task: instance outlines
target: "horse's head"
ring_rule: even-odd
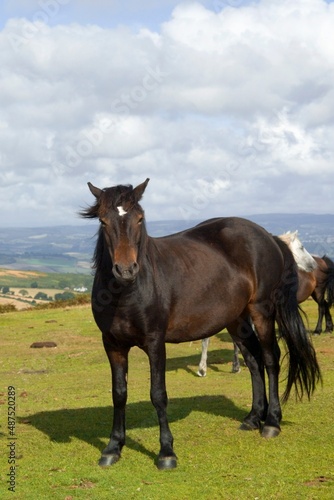
[[[317,266],[316,262],[311,255],[305,248],[302,243],[299,239],[298,235],[298,231],[292,232],[289,231],[279,236],[279,238],[287,244],[293,254],[296,263],[299,269],[308,272],[314,271]]]
[[[142,228],[144,221],[144,212],[139,203],[141,198],[150,179],[146,179],[146,181],[134,188],[131,186],[119,186],[102,189],[96,187],[88,182],[89,189],[96,199],[96,204],[82,212],[82,216],[90,218],[99,218],[101,225],[101,230],[112,261],[112,271],[116,279],[123,284],[134,281],[139,271],[138,252],[142,234]]]

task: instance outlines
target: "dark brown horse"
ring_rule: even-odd
[[[95,321],[101,331],[105,350],[111,366],[114,413],[110,440],[99,461],[100,466],[110,465],[119,460],[125,440],[125,410],[127,398],[128,353],[136,345],[148,355],[151,375],[150,397],[157,412],[160,430],[160,450],[157,463],[159,469],[175,468],[177,461],[167,417],[167,395],[165,381],[166,355],[165,342],[177,343],[200,339],[217,333],[226,327],[240,349],[251,374],[253,398],[252,408],[240,427],[245,430],[262,429],[262,437],[274,437],[280,433],[281,412],[278,382],[280,351],[275,333],[275,319],[288,349],[289,364],[287,382],[283,400],[287,399],[294,385],[300,399],[305,391],[309,398],[321,376],[315,353],[299,313],[296,296],[297,282],[297,270],[292,254],[285,243],[273,237],[258,225],[240,218],[219,218],[206,221],[191,229],[162,238],[150,238],[146,231],[143,210],[139,204],[149,179],[135,188],[131,186],[118,186],[101,190],[89,183],[89,188],[96,199],[95,204],[82,212],[83,217],[99,219],[101,223],[95,253],[95,276],[92,294],[92,308]],[[269,399],[267,399],[265,384],[265,369],[269,380]],[[256,328],[257,335],[252,331],[251,320]]]

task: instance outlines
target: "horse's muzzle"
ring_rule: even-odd
[[[123,265],[119,263],[114,264],[112,271],[116,279],[122,283],[129,283],[134,281],[139,271],[139,264],[136,262],[134,262],[130,265]]]

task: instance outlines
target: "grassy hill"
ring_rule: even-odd
[[[234,347],[227,333],[223,332],[212,338],[210,344],[208,374],[204,379],[196,376],[201,346],[199,341],[167,345],[167,362],[166,373],[169,401],[168,414],[179,462],[174,471],[158,471],[154,464],[159,449],[157,415],[150,400],[149,367],[146,355],[137,348],[131,349],[128,384],[127,421],[127,440],[120,461],[108,469],[98,468],[97,461],[108,440],[112,414],[110,368],[89,306],[54,310],[32,310],[2,315],[2,353],[0,367],[2,418],[0,485],[0,498],[39,499],[122,499],[217,500],[286,499],[329,500],[334,499],[334,457],[333,434],[334,390],[334,335],[324,334],[313,338],[324,380],[323,388],[319,385],[311,401],[296,402],[293,396],[283,408],[282,435],[272,440],[263,439],[258,432],[243,432],[238,429],[240,422],[250,410],[251,392],[249,372],[244,366],[239,374],[230,373]],[[10,436],[7,425],[9,387],[15,395],[16,473],[16,489],[14,495],[7,490],[9,467],[8,460]],[[309,317],[311,330],[316,323],[317,309],[315,301],[308,301],[302,305]],[[55,342],[56,347],[39,349],[29,347],[39,341]],[[285,364],[283,360],[281,391],[285,386]]]

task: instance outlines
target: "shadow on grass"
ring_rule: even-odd
[[[48,436],[50,440],[59,443],[70,443],[74,437],[95,447],[101,452],[106,445],[112,422],[112,406],[106,407],[94,407],[74,409],[63,409],[52,411],[40,412],[18,420],[22,423],[28,423]],[[179,398],[170,398],[168,408],[169,423],[173,423],[184,419],[194,411],[200,411],[208,414],[240,420],[244,418],[246,413],[234,405],[231,400],[223,396],[210,395]],[[158,437],[158,425],[156,413],[150,401],[145,401],[127,404],[127,430],[136,429],[152,428],[156,427]],[[153,459],[157,456],[142,444],[140,438],[136,440],[127,435],[126,446]]]

